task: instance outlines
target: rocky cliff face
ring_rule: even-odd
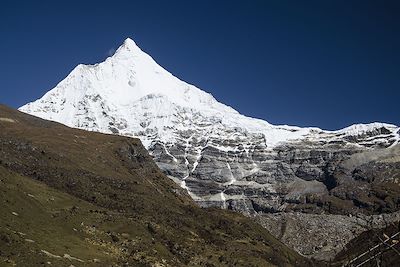
[[[218,136],[230,136],[226,138],[211,137],[202,131],[181,132],[181,138],[187,140],[173,145],[155,141],[149,148],[159,166],[169,175],[173,178],[178,179],[200,205],[214,205],[238,210],[250,214],[261,212],[275,212],[293,210],[316,212],[344,213],[359,212],[360,204],[355,203],[340,207],[335,206],[334,200],[327,199],[328,195],[336,198],[356,200],[357,196],[346,195],[345,191],[353,191],[359,186],[363,186],[372,182],[372,177],[368,179],[365,175],[373,176],[372,170],[376,170],[375,176],[380,175],[380,179],[376,179],[375,183],[396,182],[394,175],[398,167],[395,163],[378,166],[365,165],[358,168],[347,169],[340,164],[355,154],[367,151],[392,151],[396,134],[381,134],[389,130],[383,126],[359,136],[344,137],[339,134],[327,134],[322,131],[309,138],[282,143],[270,148],[265,144],[264,135],[241,133],[237,131],[227,132]],[[397,210],[397,206],[390,207],[372,206],[367,209],[369,213]],[[392,168],[393,172],[386,178],[379,174],[379,168]],[[364,176],[362,170],[366,168]]]
[[[43,118],[60,122],[73,127],[140,138],[160,168],[172,179],[184,188],[200,206],[208,207],[212,206],[235,210],[262,220],[266,214],[285,217],[287,213],[302,218],[310,214],[319,215],[306,218],[324,218],[325,214],[345,216],[359,214],[372,215],[399,211],[399,156],[398,143],[400,139],[399,127],[385,123],[358,124],[336,131],[326,131],[316,128],[304,128],[289,126],[276,126],[264,121],[243,116],[231,108],[218,102],[209,94],[172,76],[128,38],[113,56],[96,65],[78,65],[69,76],[41,98],[20,108],[20,110]],[[277,235],[290,245],[298,241],[297,236],[289,232],[284,235]],[[327,238],[334,240],[344,232],[343,225],[338,222],[335,227],[337,234]],[[303,250],[292,245],[304,254],[315,256],[319,253],[312,248]],[[263,223],[274,232],[279,232],[282,227],[273,224]],[[338,248],[351,239],[338,241]],[[318,232],[308,228],[318,239]],[[376,154],[386,158],[382,160]],[[324,249],[330,249],[328,243]]]
[[[187,146],[177,145],[170,146],[160,143],[155,144],[149,149],[159,166],[176,181],[184,181],[184,186],[201,206],[214,206],[235,210],[253,217],[274,234],[278,238],[304,255],[321,259],[332,259],[349,241],[368,229],[384,227],[388,224],[400,220],[400,188],[399,184],[400,172],[400,146],[393,143],[395,135],[387,135],[386,128],[382,127],[361,135],[347,138],[339,134],[320,134],[319,140],[298,140],[280,144],[271,149],[265,146],[262,136],[250,135],[247,139],[233,138],[229,140],[211,141],[212,146],[207,146],[207,140],[198,140],[192,137]],[[245,149],[244,144],[251,148]],[[309,241],[304,245],[304,239]]]

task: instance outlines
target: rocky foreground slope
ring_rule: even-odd
[[[398,220],[399,206],[399,150],[400,130],[398,126],[384,123],[358,124],[336,131],[326,131],[316,128],[306,128],[272,125],[265,121],[247,117],[214,99],[211,95],[175,77],[160,66],[128,38],[113,56],[96,65],[79,65],[61,82],[41,98],[20,108],[20,110],[43,118],[60,122],[69,126],[94,131],[139,137],[158,165],[167,175],[188,192],[199,205],[205,207],[218,207],[242,212],[260,222],[278,238],[304,255],[326,259],[332,258],[352,238],[369,228],[370,220],[380,221],[373,227],[381,227],[388,221]],[[310,236],[308,245],[302,245],[305,236]],[[329,234],[321,229],[330,229]]]
[[[255,222],[237,213],[216,209],[202,209],[195,205],[187,193],[159,170],[138,139],[90,132],[69,128],[57,123],[46,121],[11,109],[0,105],[0,266],[183,266],[308,266],[312,263],[282,244]]]

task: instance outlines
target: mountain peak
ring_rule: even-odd
[[[141,50],[137,45],[135,41],[128,37],[124,41],[119,47],[114,55],[129,53],[129,54],[133,52],[141,51]]]
[[[26,112],[34,113],[45,118],[62,122],[70,126],[81,127],[83,121],[90,119],[96,127],[102,125],[107,129],[108,114],[114,111],[119,114],[114,114],[114,118],[128,116],[134,112],[133,107],[139,105],[150,105],[142,108],[149,109],[155,112],[172,112],[177,110],[188,109],[195,113],[200,112],[230,118],[232,113],[238,114],[235,110],[217,101],[208,93],[177,78],[161,66],[149,55],[138,47],[131,38],[127,38],[114,54],[103,62],[92,65],[79,65],[62,81],[40,99],[21,108]],[[123,120],[130,121],[133,117],[129,117]],[[150,113],[146,111],[144,115]]]
[[[190,132],[192,128],[208,129],[212,133],[216,128],[235,132],[239,131],[259,134],[265,136],[265,143],[270,147],[289,140],[304,138],[316,129],[285,126],[274,126],[265,121],[243,116],[232,108],[219,102],[210,94],[177,78],[161,66],[149,55],[140,49],[132,39],[127,38],[112,57],[108,58],[103,62],[93,65],[80,65],[76,68],[60,83],[41,98],[20,108],[24,112],[31,113],[43,118],[58,121],[69,126],[105,132],[110,132],[110,125],[119,125],[118,132],[122,134],[140,136],[146,145],[159,138],[166,142],[175,142],[175,128],[185,129]],[[375,129],[376,125],[354,128],[353,130],[345,129],[344,132],[359,135],[360,131]],[[397,126],[388,126],[392,131]],[[177,121],[182,124],[177,126]]]
[[[138,47],[134,40],[128,37],[129,38],[126,38],[121,46],[129,48],[136,48]]]

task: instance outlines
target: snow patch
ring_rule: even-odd
[[[0,117],[0,121],[3,122],[17,123],[16,122],[16,120],[9,118]]]

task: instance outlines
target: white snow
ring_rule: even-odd
[[[348,135],[357,135],[370,131],[384,127],[390,130],[390,129],[394,129],[393,130],[398,128],[396,125],[384,123],[374,122],[375,123],[363,124],[355,124],[337,131],[333,131],[337,133],[342,133]]]
[[[178,162],[178,161],[175,156],[172,155],[169,151],[164,143],[163,142],[163,146],[166,154],[171,157],[174,162]]]
[[[191,171],[192,174],[196,169],[196,167],[197,167],[202,156],[202,152],[203,148],[201,147],[200,146],[197,150],[197,154],[194,164],[193,162],[193,167]]]
[[[16,121],[15,120],[10,118],[6,118],[0,117],[0,122],[5,122],[16,123]]]
[[[232,185],[233,184],[237,181],[234,176],[232,172],[231,167],[228,161],[227,163],[227,167],[230,172],[230,179],[231,179],[228,183],[228,185]]]
[[[223,204],[222,208],[224,209],[228,208],[226,206],[226,199],[224,191],[221,191],[220,194],[220,198]]]
[[[249,133],[263,135],[267,148],[272,148],[280,143],[303,138],[318,139],[323,135],[333,139],[337,134],[352,135],[357,135],[374,129],[378,127],[384,127],[395,133],[400,129],[394,125],[378,123],[353,125],[337,131],[326,131],[313,127],[304,128],[284,125],[273,125],[263,120],[246,117],[230,107],[218,102],[212,95],[202,90],[177,78],[163,68],[137,46],[135,42],[128,38],[114,54],[103,62],[93,65],[79,65],[63,80],[55,87],[38,100],[22,106],[20,110],[43,118],[56,121],[77,128],[108,133],[117,132],[122,135],[133,136],[140,138],[146,148],[150,147],[155,140],[172,145],[183,140],[177,133],[196,129],[202,136],[224,139],[235,138],[235,133],[244,136]],[[209,145],[226,152],[239,149],[210,143]],[[188,175],[196,169],[198,158],[190,171],[189,164],[185,156],[185,163],[188,168]],[[174,155],[164,146],[166,152],[174,161],[178,161]],[[250,147],[245,147],[247,154]],[[226,136],[227,129],[231,133]]]

